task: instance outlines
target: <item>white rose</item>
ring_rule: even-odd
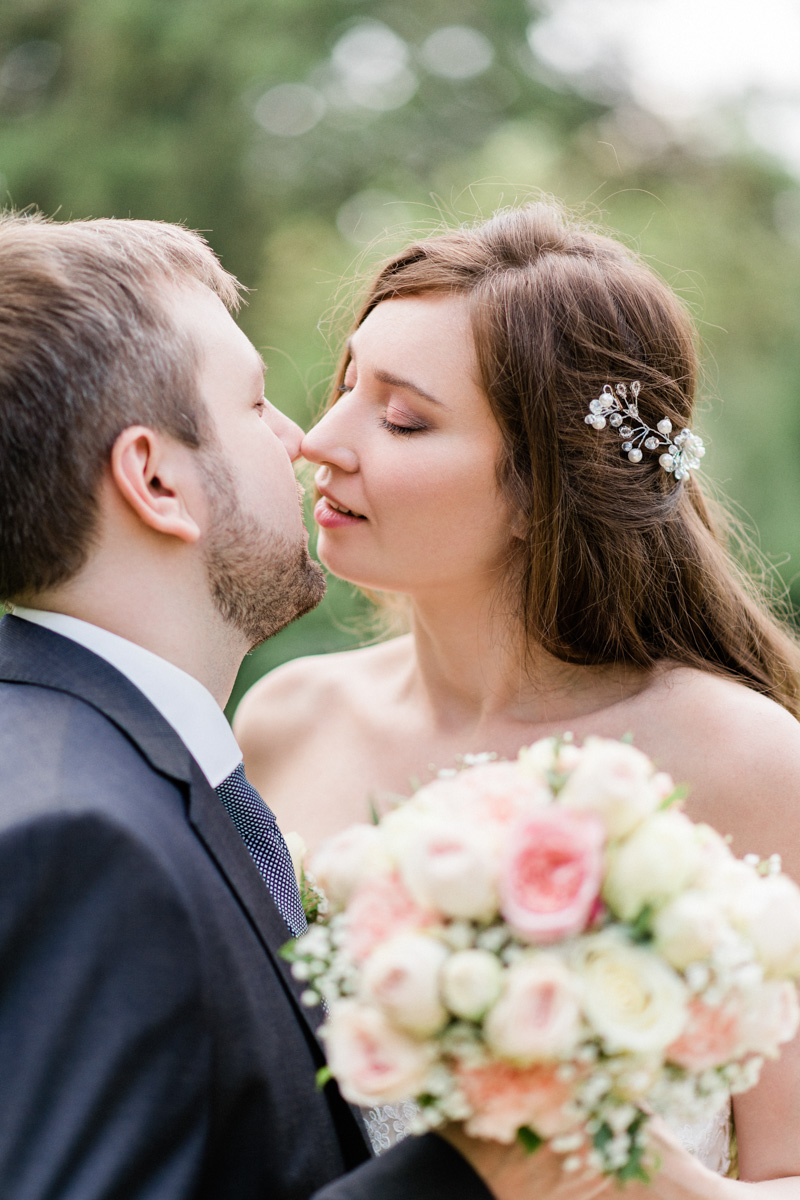
[[[500,1056],[520,1064],[554,1060],[572,1055],[579,1039],[581,1027],[578,985],[576,978],[566,965],[554,955],[542,953],[515,962],[506,973],[501,997],[488,1014],[484,1023],[484,1035],[488,1044]]]
[[[351,1103],[365,1107],[393,1102],[418,1094],[424,1086],[426,1075],[434,1054],[432,1045],[414,1039],[395,1028],[379,1010],[354,1000],[344,1000],[335,1004],[320,1033],[325,1043],[328,1063],[344,1097]]]
[[[361,980],[362,998],[381,1007],[391,1021],[402,1029],[422,1037],[432,1036],[448,1021],[448,1014],[439,997],[439,978],[442,967],[448,956],[448,951],[440,942],[423,934],[407,933],[397,935],[375,949],[363,965]]]
[[[678,896],[658,912],[652,925],[656,948],[671,965],[682,970],[691,963],[708,959],[714,949],[724,941],[730,940],[733,933],[715,896],[691,889]]]
[[[784,875],[757,877],[751,872],[750,887],[742,887],[737,894],[730,897],[731,914],[733,922],[754,947],[758,960],[769,975],[780,977],[800,975],[800,890],[794,882]]]
[[[284,835],[284,839],[290,854],[293,870],[299,887],[302,882],[303,866],[304,860],[307,853],[307,847],[301,835],[293,830]]]
[[[441,989],[444,1002],[454,1015],[467,1020],[478,1021],[495,1001],[500,993],[503,970],[498,958],[487,950],[479,949],[467,949],[451,955],[444,965],[441,975]]]
[[[356,888],[371,874],[387,869],[390,865],[383,849],[380,831],[376,826],[365,824],[355,824],[322,842],[310,859],[308,867],[318,885],[335,908],[343,908]]]
[[[664,776],[655,777],[650,759],[631,746],[617,741],[593,737],[586,740],[579,760],[559,795],[559,802],[567,807],[596,814],[602,818],[611,838],[624,837],[645,819],[657,810],[665,793]]]
[[[582,753],[581,749],[571,741],[562,741],[555,737],[547,737],[520,749],[517,761],[520,768],[527,776],[546,784],[552,773],[561,774],[572,770],[580,760]]]
[[[793,982],[772,980],[767,982],[757,990],[753,998],[754,1002],[745,1010],[740,1026],[741,1045],[739,1054],[754,1053],[768,1057],[778,1057],[778,1047],[792,1040],[800,1024],[800,1007],[796,988]]]
[[[687,991],[680,977],[649,950],[632,944],[614,932],[608,931],[583,940],[575,956],[574,965],[583,983],[583,1008],[588,1019],[611,1053],[628,1051],[641,1054],[660,1052],[681,1034],[687,1018]]]
[[[654,814],[635,829],[627,839],[610,853],[603,893],[603,897],[614,913],[627,922],[634,920],[646,905],[661,906],[685,889],[693,877],[699,863],[700,852],[693,823],[680,812],[669,810]]]
[[[498,869],[497,843],[492,830],[467,823],[460,825],[454,820],[440,820],[429,818],[408,827],[402,840],[397,847],[398,863],[402,880],[415,901],[423,908],[436,910],[450,917],[489,921],[498,911],[496,880]]]

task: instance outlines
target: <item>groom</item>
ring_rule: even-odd
[[[0,1194],[7,1200],[365,1200],[487,1200],[486,1178],[500,1197],[520,1195],[520,1170],[451,1135],[481,1175],[450,1144],[432,1134],[370,1160],[360,1124],[333,1085],[314,1087],[323,1060],[314,1025],[277,950],[304,921],[283,839],[242,774],[240,754],[222,712],[242,658],[250,649],[319,601],[325,588],[319,569],[308,557],[293,469],[302,432],[263,398],[263,361],[229,315],[238,287],[198,236],[166,224],[111,220],[58,224],[26,216],[0,218],[0,599],[13,611],[0,622]]]

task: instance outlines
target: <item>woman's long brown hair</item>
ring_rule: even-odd
[[[583,422],[590,402],[609,383],[640,381],[639,411],[650,427],[667,416],[676,430],[691,425],[699,369],[692,319],[670,288],[621,244],[567,218],[556,204],[536,204],[506,211],[479,226],[459,228],[415,242],[381,266],[356,321],[357,327],[382,300],[435,293],[464,295],[468,300],[483,386],[503,437],[504,451],[497,469],[500,485],[522,519],[523,537],[513,537],[510,573],[527,639],[563,661],[584,664],[633,664],[647,669],[664,660],[727,675],[769,696],[797,716],[800,703],[800,646],[727,547],[733,522],[710,505],[695,477],[679,482],[660,467],[657,453],[647,451],[639,465],[628,462],[614,428],[597,432]],[[337,382],[341,382],[350,356],[346,353]]]

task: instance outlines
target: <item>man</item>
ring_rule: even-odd
[[[148,222],[100,221],[61,224],[11,215],[0,220],[0,597],[13,612],[0,622],[0,1194],[7,1200],[294,1200],[361,1197],[484,1200],[489,1194],[466,1154],[502,1196],[518,1195],[526,1168],[495,1146],[485,1158],[464,1137],[410,1139],[382,1158],[370,1160],[360,1123],[332,1085],[318,1091],[314,1077],[323,1060],[313,1023],[277,950],[304,921],[282,838],[241,774],[240,753],[221,712],[245,652],[320,600],[324,586],[319,568],[309,560],[292,465],[302,432],[263,399],[263,361],[230,317],[238,287],[200,238],[180,228]]]

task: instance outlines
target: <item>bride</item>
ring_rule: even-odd
[[[782,854],[785,869],[800,880],[800,651],[729,557],[697,476],[703,446],[691,430],[698,367],[693,326],[682,304],[660,279],[618,243],[566,219],[554,205],[531,205],[412,244],[379,270],[345,351],[333,403],[303,441],[302,454],[317,465],[319,556],[331,572],[373,592],[404,596],[411,633],[361,650],[293,661],[264,678],[242,702],[236,724],[248,773],[286,829],[297,829],[311,846],[351,822],[368,820],[368,797],[379,808],[463,755],[490,750],[511,759],[522,744],[569,729],[576,737],[633,735],[635,744],[691,790],[686,811],[731,836],[735,853]],[[759,1086],[734,1101],[740,1178],[783,1192],[800,1170],[800,1045],[796,1041],[764,1069]],[[666,1139],[665,1166],[650,1190],[671,1190],[666,1200],[714,1192],[727,1165],[727,1115],[716,1128],[682,1135],[708,1167]]]

